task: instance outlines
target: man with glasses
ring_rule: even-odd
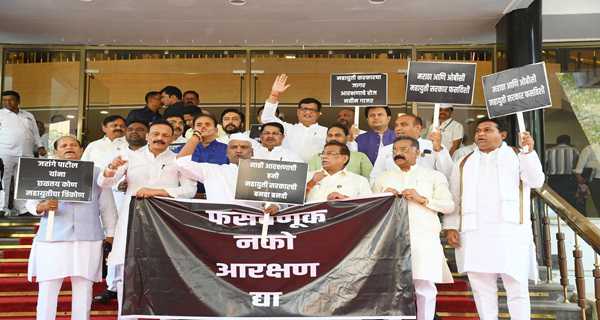
[[[277,160],[282,161],[303,162],[301,158],[293,151],[282,146],[282,142],[284,141],[284,136],[285,130],[282,124],[275,122],[270,122],[261,126],[261,132],[260,137],[261,145],[255,147],[254,156],[255,159]]]
[[[350,151],[345,144],[335,141],[329,141],[325,146],[321,154],[321,163],[322,169],[311,173],[306,190],[307,197],[306,201],[311,202],[341,200],[352,197],[371,194],[371,191],[368,180],[364,177],[346,170],[346,167],[350,160]]]
[[[327,128],[318,124],[318,120],[320,116],[321,102],[313,98],[304,98],[298,103],[297,114],[299,123],[291,124],[280,120],[276,115],[280,95],[288,89],[290,85],[286,83],[288,77],[284,74],[277,76],[273,84],[271,92],[267,100],[261,117],[262,123],[275,122],[281,123],[284,127],[287,137],[284,142],[284,147],[291,149],[298,150],[298,155],[306,162],[316,153],[322,150],[327,132]]]
[[[346,170],[364,177],[368,179],[373,167],[369,159],[364,153],[356,151],[350,151],[350,160],[346,167]],[[350,135],[347,126],[341,123],[337,123],[330,126],[327,132],[326,142],[336,141],[347,145]],[[321,156],[316,153],[309,161],[309,170],[314,171],[321,169]]]

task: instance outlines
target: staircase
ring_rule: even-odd
[[[39,219],[33,218],[2,218],[0,222],[0,320],[34,319],[37,300],[37,284],[27,282],[27,262],[32,240],[36,232]],[[466,276],[456,273],[456,266],[454,262],[454,249],[445,245],[446,255],[455,279],[455,283],[438,285],[437,315],[440,319],[449,320],[474,320],[478,318],[474,301]],[[580,310],[577,303],[563,303],[563,289],[558,283],[539,283],[530,285],[530,292],[532,303],[532,319],[555,319],[559,320],[580,319],[579,314]],[[70,281],[66,279],[60,294],[57,319],[70,319],[71,300]],[[116,320],[116,301],[111,304],[92,306],[92,320]],[[500,319],[509,319],[508,311],[506,305],[506,295],[499,281],[500,311]],[[105,288],[104,283],[96,283],[94,287],[94,295],[103,292]],[[545,279],[545,268],[541,270],[542,279]],[[589,319],[594,319],[590,316],[592,308],[588,308]]]
[[[0,223],[0,320],[12,320],[35,319],[37,300],[38,284],[27,281],[27,261],[33,238],[39,222],[39,218],[1,218]],[[71,301],[71,284],[68,278],[64,280],[60,294],[58,304],[57,319],[70,319]],[[92,305],[92,320],[116,320],[117,304],[114,302],[107,305]],[[94,295],[101,293],[106,289],[104,283],[95,283],[94,288]]]

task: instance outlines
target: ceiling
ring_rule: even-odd
[[[532,0],[387,0],[384,4],[373,5],[367,0],[247,0],[247,5],[237,6],[230,5],[228,0],[93,0],[89,2],[78,0],[0,0],[0,43],[122,45],[184,46],[229,46],[340,45],[429,44],[470,44],[495,42],[495,25],[505,12],[528,5]]]

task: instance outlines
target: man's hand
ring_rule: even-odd
[[[111,178],[109,177],[114,177],[116,173],[119,168],[127,163],[127,160],[121,159],[123,158],[119,154],[115,159],[114,158],[104,171],[103,175],[106,177]]]
[[[458,231],[454,229],[447,229],[449,230],[445,230],[445,234],[446,238],[448,244],[454,248],[459,248],[460,246],[460,235]]]
[[[349,198],[349,197],[338,192],[332,192],[327,196],[327,200],[339,200]]]
[[[436,129],[435,129],[428,135],[428,139],[432,141],[434,151],[437,152],[441,151],[442,147],[441,140],[441,134],[440,130]]]
[[[320,182],[326,175],[322,170],[321,171],[315,172],[311,180],[314,181],[315,184]]]
[[[272,216],[276,215],[278,213],[279,209],[279,207],[278,206],[274,204],[270,204],[270,205],[263,209],[263,212],[268,214]]]
[[[38,203],[36,210],[38,214],[46,214],[50,211],[52,211],[56,212],[56,211],[58,207],[58,200],[54,199],[48,199]]]
[[[398,197],[402,195],[400,192],[393,188],[387,188],[383,191],[389,193],[393,193],[394,195]]]
[[[524,153],[529,153],[533,151],[534,149],[534,140],[530,133],[526,131],[520,133],[520,146],[523,148],[527,147],[527,152]]]
[[[266,100],[271,103],[277,103],[279,100],[279,96],[288,89],[291,85],[287,84],[286,85],[287,78],[288,78],[286,74],[281,74],[276,77],[274,83],[273,83],[271,92],[269,98]]]
[[[45,156],[47,155],[47,151],[44,146],[37,148],[37,151],[40,157],[41,156]]]
[[[113,243],[113,237],[106,237],[105,240],[105,242],[112,245]]]
[[[349,128],[349,132],[348,141],[354,141],[358,135],[359,135],[360,131],[356,126],[357,125],[353,125]]]
[[[162,189],[158,189],[146,188],[144,187],[139,189],[136,193],[136,197],[139,198],[149,198],[159,196],[168,196],[168,193]]]
[[[417,202],[418,204],[425,205],[427,204],[427,199],[419,194],[418,193],[415,189],[406,189],[402,191],[402,195],[406,200]]]

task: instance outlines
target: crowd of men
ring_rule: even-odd
[[[29,261],[29,276],[40,282],[37,319],[55,319],[58,293],[64,277],[71,277],[73,285],[73,319],[88,319],[92,300],[92,283],[101,280],[102,248],[103,241],[113,244],[108,259],[107,292],[95,298],[98,302],[105,302],[115,296],[122,302],[123,271],[129,202],[132,196],[141,197],[203,198],[214,202],[234,202],[239,160],[254,158],[309,163],[306,201],[334,201],[377,193],[389,193],[404,197],[408,203],[413,276],[416,296],[417,319],[434,319],[437,283],[453,282],[439,236],[443,230],[449,244],[455,247],[458,269],[469,276],[480,319],[498,319],[497,278],[501,278],[507,291],[509,311],[512,319],[530,319],[528,279],[537,279],[537,270],[529,210],[529,189],[541,187],[545,177],[531,137],[526,131],[518,138],[521,149],[510,147],[504,142],[508,132],[503,121],[483,118],[477,124],[472,145],[460,146],[464,134],[462,125],[452,117],[452,105],[442,105],[439,127],[425,127],[422,118],[411,114],[398,114],[391,129],[392,115],[390,107],[366,107],[363,112],[369,129],[363,132],[354,125],[354,109],[339,109],[336,123],[326,127],[320,124],[321,102],[313,98],[302,99],[297,106],[298,123],[288,123],[278,118],[278,103],[289,87],[286,74],[276,78],[259,117],[261,125],[259,139],[251,138],[245,126],[245,114],[237,109],[226,109],[218,117],[199,107],[199,95],[194,91],[183,92],[172,85],[145,95],[145,108],[132,110],[126,118],[116,115],[107,116],[102,123],[103,138],[92,142],[84,149],[75,137],[65,136],[54,141],[55,158],[93,161],[96,168],[94,175],[94,201],[90,203],[73,203],[51,200],[21,202],[13,199],[13,209],[7,209],[10,201],[6,189],[3,206],[7,213],[29,212],[42,217],[39,234],[44,234],[49,210],[57,212],[53,242],[36,236]],[[3,186],[8,189],[15,174],[18,157],[45,156],[33,115],[19,108],[20,96],[12,90],[1,93],[4,108],[0,111],[0,154],[5,170]],[[278,214],[279,205],[265,204],[261,209],[270,214]]]

